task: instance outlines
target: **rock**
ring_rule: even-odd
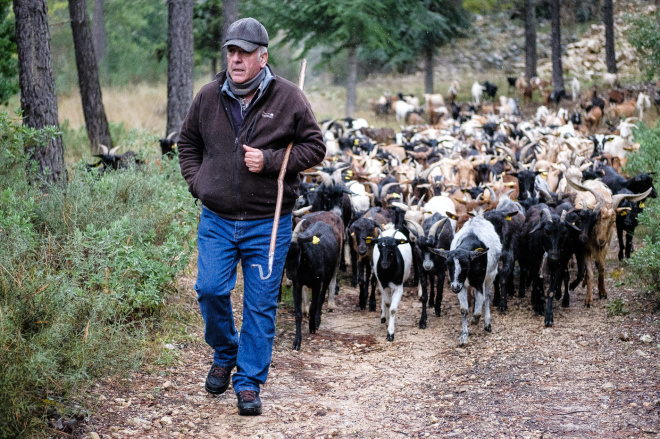
[[[170,425],[173,423],[172,418],[168,416],[165,416],[160,419],[160,423]]]
[[[98,433],[94,432],[90,432],[89,435],[89,439],[100,439],[100,435],[99,437]]]
[[[164,345],[165,348],[169,350],[173,350],[177,349],[175,345],[168,343]]]
[[[172,382],[168,380],[161,386],[162,389],[168,391],[166,390],[171,390],[176,389],[176,387]]]
[[[630,337],[628,333],[624,332],[623,332],[619,334],[619,339],[622,341],[626,341],[626,342],[630,340]]]
[[[646,334],[642,336],[641,335],[640,340],[644,343],[649,344],[653,342],[653,337],[647,334]]]
[[[435,424],[439,422],[439,420],[436,416],[432,415],[431,415],[429,419],[429,420],[431,424]]]
[[[610,392],[614,390],[615,388],[614,384],[610,382],[606,382],[601,386],[601,390],[605,391],[606,392]]]
[[[649,359],[649,354],[641,350],[636,350],[635,353],[639,356],[643,358]]]

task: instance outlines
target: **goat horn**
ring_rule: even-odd
[[[168,134],[166,138],[167,140],[171,140],[177,133],[177,131],[172,131],[172,132]]]
[[[638,194],[617,194],[612,197],[612,209],[616,209],[620,203],[623,199],[627,199],[634,202],[642,200],[646,198],[651,193],[653,188],[648,188],[645,192]]]
[[[302,216],[308,212],[312,209],[312,206],[307,206],[300,209],[292,211],[293,216],[298,217]]]
[[[510,157],[511,161],[515,168],[518,168],[518,162],[516,158],[515,154],[512,149],[502,144],[503,145],[498,146],[497,148],[502,150],[503,151]]]
[[[379,196],[379,198],[386,196],[387,192],[387,190],[391,187],[395,185],[399,185],[399,183],[397,182],[391,182],[393,183],[389,183],[382,186]]]
[[[424,236],[424,231],[422,227],[417,223],[413,221],[409,220],[406,220],[407,228],[412,232],[419,237],[420,236]]]
[[[115,155],[115,152],[122,146],[117,146],[113,148],[107,153],[110,155]]]
[[[606,205],[607,201],[603,195],[599,192],[595,190],[586,187],[573,181],[568,177],[566,177],[567,182],[570,186],[579,191],[588,192],[592,193],[596,199],[597,203]]]
[[[103,155],[108,155],[108,149],[105,145],[101,144],[99,144],[100,149],[101,148]]]
[[[302,219],[296,226],[293,231],[292,233],[292,237],[291,241],[293,242],[297,242],[298,236],[305,220],[306,219]]]
[[[444,223],[449,219],[446,217],[438,221],[433,224],[430,229],[428,235],[430,237],[435,237],[436,234],[439,227],[443,227]]]

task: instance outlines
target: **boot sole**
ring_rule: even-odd
[[[208,383],[205,383],[205,390],[209,393],[216,395],[224,394],[228,388],[229,387],[229,383],[219,389],[215,390],[209,388]]]
[[[246,416],[252,416],[261,415],[262,413],[262,408],[260,407],[253,407],[249,408],[240,408],[238,409],[239,415]]]

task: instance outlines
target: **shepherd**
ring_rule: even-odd
[[[223,46],[227,48],[227,70],[220,72],[212,82],[203,86],[194,99],[183,124],[178,143],[181,172],[193,197],[201,202],[202,210],[197,234],[198,272],[195,288],[205,325],[205,340],[214,351],[213,364],[206,378],[205,388],[210,394],[224,394],[231,382],[238,399],[239,415],[261,415],[260,387],[266,382],[272,355],[279,285],[292,235],[292,211],[297,198],[300,181],[299,173],[320,163],[325,158],[325,147],[322,134],[308,101],[298,86],[274,74],[267,63],[269,38],[265,27],[255,18],[244,18],[230,24]],[[230,293],[235,286],[239,259],[244,278],[242,323],[240,334],[236,331]],[[274,275],[263,278],[260,267],[271,266]],[[278,204],[278,173],[283,175],[283,190]],[[273,229],[273,250],[270,262],[268,250]]]

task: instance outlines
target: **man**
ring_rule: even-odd
[[[222,394],[227,390],[231,376],[240,415],[261,415],[260,386],[265,383],[272,355],[279,284],[292,233],[291,216],[300,181],[297,173],[321,163],[325,154],[323,138],[309,103],[296,85],[273,74],[267,63],[268,34],[263,25],[252,17],[235,21],[229,28],[224,45],[227,49],[228,70],[219,73],[214,81],[204,86],[196,96],[184,122],[178,143],[181,171],[193,196],[201,201],[202,211],[198,231],[198,275],[195,287],[201,312],[205,322],[205,340],[214,349],[214,360],[206,380],[206,390],[213,394]],[[288,163],[272,275],[266,280],[262,280],[257,265],[267,268],[269,248],[277,195],[277,179],[287,145],[293,140],[294,144]],[[230,293],[236,282],[237,264],[241,260],[244,281],[242,326],[239,337],[235,328]]]

